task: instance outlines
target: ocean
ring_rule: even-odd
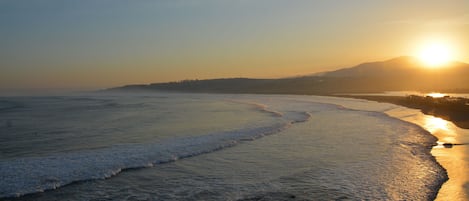
[[[32,97],[0,97],[0,199],[7,200],[434,200],[441,186],[447,179],[447,173],[430,153],[437,140],[429,131],[420,126],[389,115],[389,111],[406,110],[399,106],[360,100],[318,96],[272,95],[190,94],[168,93],[138,94],[82,94],[62,96]]]

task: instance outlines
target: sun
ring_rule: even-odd
[[[443,65],[448,63],[452,58],[452,53],[450,48],[449,45],[442,43],[432,42],[434,43],[429,43],[424,45],[421,49],[418,55],[418,58],[428,67],[439,67]]]

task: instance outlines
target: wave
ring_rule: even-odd
[[[292,123],[300,123],[308,121],[312,116],[312,114],[308,112],[285,112],[284,117],[290,120],[291,120]]]
[[[20,158],[0,161],[0,178],[2,178],[2,182],[0,182],[0,197],[18,197],[23,195],[57,188],[74,182],[98,179],[105,179],[113,176],[126,169],[131,169],[149,167],[159,164],[175,161],[179,159],[191,157],[220,150],[247,141],[255,140],[262,137],[280,132],[288,128],[294,123],[307,121],[309,117],[309,113],[292,113],[287,114],[292,119],[287,121],[283,120],[277,121],[268,126],[254,127],[209,134],[202,136],[180,138],[168,140],[164,142],[149,144],[132,144],[116,145],[110,148],[52,155],[44,157],[40,157]]]
[[[0,100],[0,112],[13,110],[15,109],[25,107],[21,104],[13,101],[4,100]]]
[[[412,133],[409,135],[398,135],[400,138],[394,139],[395,143],[401,148],[406,150],[411,153],[413,157],[420,158],[420,161],[426,161],[432,163],[430,167],[423,167],[426,169],[418,169],[421,171],[429,171],[429,172],[435,173],[422,182],[430,191],[426,193],[427,198],[423,200],[434,200],[436,197],[440,188],[449,178],[446,170],[436,159],[431,153],[432,148],[436,146],[446,146],[443,144],[439,145],[437,142],[438,138],[432,134],[422,126],[416,123],[406,120],[407,117],[415,116],[415,113],[399,116],[390,115],[388,112],[397,108],[408,110],[412,110],[412,109],[400,107],[392,104],[388,104],[383,107],[375,108],[375,110],[365,110],[362,108],[357,108],[351,107],[346,104],[334,103],[339,106],[341,110],[355,111],[365,113],[370,116],[375,116],[375,117],[388,119],[389,123],[393,122],[397,122],[402,125],[406,125],[407,130],[403,130],[402,127],[395,127],[395,133]],[[410,170],[404,169],[402,175],[408,176]],[[451,144],[446,144],[447,148],[454,146]],[[395,163],[404,162],[402,161],[396,161]],[[425,188],[420,190],[425,191]],[[411,197],[411,194],[406,196]]]
[[[254,102],[247,101],[231,100],[226,100],[229,102],[240,104],[244,104],[253,106],[254,109],[261,112],[270,114],[275,117],[283,117],[283,113],[282,113],[278,111],[269,109],[270,108],[266,105]]]
[[[175,138],[161,142],[149,144],[127,144],[117,145],[104,149],[99,149],[51,155],[44,157],[35,157],[0,160],[0,197],[15,197],[56,188],[76,182],[99,179],[105,179],[117,174],[124,170],[149,167],[203,154],[212,152],[245,143],[283,131],[294,124],[310,120],[313,116],[328,115],[322,111],[336,110],[337,112],[356,111],[364,115],[384,119],[391,127],[396,135],[391,135],[390,142],[397,151],[395,155],[389,154],[389,162],[381,167],[395,168],[386,170],[379,169],[379,173],[393,173],[396,177],[390,176],[391,180],[386,182],[389,187],[400,187],[406,184],[407,180],[414,178],[409,176],[407,167],[412,167],[425,173],[422,177],[427,179],[419,185],[419,191],[427,192],[427,188],[436,194],[440,186],[447,178],[443,168],[439,166],[435,168],[434,165],[439,165],[430,153],[431,146],[435,143],[436,139],[420,127],[389,116],[383,112],[383,107],[379,107],[376,111],[363,110],[337,101],[332,104],[319,101],[294,101],[290,98],[286,98],[278,102],[267,99],[248,101],[241,101],[235,100],[230,102],[251,105],[250,109],[262,112],[273,117],[270,124],[266,126],[254,126],[241,129],[213,133],[201,136]],[[274,195],[268,194],[247,194],[246,200],[293,198],[291,192],[276,194]],[[408,190],[409,186],[398,189],[391,188],[389,192],[398,195],[409,195],[415,191]],[[109,107],[139,107],[139,105],[117,105],[107,102]],[[338,171],[326,172],[318,172],[319,175],[341,175]],[[349,169],[344,169],[342,173],[347,173]],[[402,163],[415,165],[413,166],[406,166]],[[306,171],[307,175],[315,175],[312,173]],[[408,126],[396,126],[404,123]],[[416,175],[419,171],[410,171]],[[267,105],[256,103],[257,102],[267,103]],[[433,193],[428,199],[434,198]]]

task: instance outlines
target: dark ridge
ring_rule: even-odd
[[[413,57],[408,57],[404,56],[385,61],[364,63],[353,67],[301,77],[274,79],[227,78],[221,79],[195,80],[185,80],[176,82],[158,83],[143,85],[130,85],[104,90],[117,92],[160,91],[185,92],[198,93],[244,93],[267,94],[301,94],[328,95],[340,93],[374,93],[388,91],[428,91],[469,93],[469,64],[457,62],[449,63],[441,68],[431,69],[423,67],[421,63]]]
[[[469,99],[464,98],[452,97],[447,96],[445,97],[437,98],[412,95],[404,97],[398,96],[375,96],[353,95],[341,95],[341,97],[346,97],[364,99],[381,102],[385,102],[400,105],[407,107],[421,110],[425,114],[434,116],[439,117],[452,122],[457,126],[465,129],[469,129]]]

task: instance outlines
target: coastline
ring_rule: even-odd
[[[415,96],[409,96],[405,97],[401,96],[392,96],[370,95],[341,95],[337,97],[351,98],[371,100],[372,101],[390,103],[414,109],[419,109],[423,113],[427,115],[431,115],[437,117],[450,121],[460,128],[465,129],[469,129],[469,105],[459,104],[454,104],[450,101],[446,101],[446,97],[440,98],[425,97]],[[469,102],[467,99],[461,98],[460,100],[464,101]]]
[[[437,114],[426,111],[424,108],[414,104],[410,104],[404,100],[407,97],[397,96],[361,95],[341,95],[336,97],[359,99],[378,102],[395,104],[405,107],[407,111],[402,110],[396,110],[386,111],[387,114],[396,118],[416,124],[426,130],[438,139],[437,145],[431,148],[431,154],[435,159],[447,172],[448,178],[441,186],[434,200],[469,200],[469,176],[466,172],[469,167],[469,129],[459,121],[454,121],[449,113],[445,113],[441,108]],[[431,125],[433,123],[438,125]]]
[[[388,111],[393,110],[400,110],[409,114],[421,114],[416,110],[409,109],[402,107],[397,107],[393,105],[387,104],[374,103],[369,101],[355,100],[343,98],[338,98],[323,96],[323,99],[319,96],[311,99],[311,96],[286,96],[282,95],[277,99],[289,102],[286,106],[296,108],[291,105],[291,103],[300,103],[301,109],[300,111],[304,111],[304,107],[303,102],[323,103],[329,105],[334,105],[347,111],[366,111],[362,113],[373,113],[372,117],[378,115],[386,118],[391,117],[392,121],[391,122],[387,121],[379,123],[366,122],[362,128],[357,130],[359,134],[366,130],[367,126],[372,125],[383,125],[389,129],[383,129],[391,136],[399,136],[410,139],[406,140],[402,142],[412,142],[412,133],[401,135],[403,132],[398,131],[397,127],[392,126],[392,122],[398,122],[401,121],[406,123],[416,130],[418,134],[429,140],[425,140],[415,144],[418,149],[411,152],[415,157],[426,160],[425,164],[435,164],[443,168],[438,171],[440,176],[438,180],[423,179],[413,183],[421,185],[426,181],[426,187],[433,189],[425,200],[438,200],[438,195],[440,194],[440,190],[447,180],[448,174],[445,167],[435,156],[432,149],[437,141],[437,138],[429,132],[423,127],[418,124],[405,120],[401,117],[406,115],[397,116],[389,115]],[[419,168],[404,168],[398,169],[400,174],[415,179],[421,174],[426,175],[435,173],[432,171],[424,171],[423,165]],[[415,160],[396,160],[392,162],[400,166],[405,167],[405,164],[414,163]],[[313,120],[310,121],[313,122],[319,120],[324,116],[320,115],[313,115]],[[276,97],[267,96],[267,97],[262,96],[264,101],[259,102],[263,103],[267,100],[276,99]],[[350,124],[351,128],[355,128],[355,118],[350,118]],[[411,154],[407,148],[406,151],[396,155],[398,156]],[[27,200],[35,197],[27,196],[25,197],[17,199],[19,200]],[[343,134],[348,135],[351,130],[344,130]],[[376,130],[371,133],[380,134],[382,130]],[[251,100],[247,97],[237,97],[243,100]],[[402,185],[410,180],[400,180]],[[287,113],[286,117],[297,117],[295,116],[291,116],[291,113]],[[391,186],[401,186],[396,183],[391,183]],[[244,142],[244,139],[251,139],[253,138],[243,138],[239,141]],[[112,154],[118,153],[119,152],[113,149]],[[329,129],[330,133],[335,133],[336,131]],[[359,146],[357,150],[362,150],[363,146]],[[144,151],[144,153],[150,153],[156,151]],[[367,158],[369,154],[365,154],[364,157]],[[126,148],[124,152],[130,152]],[[370,139],[381,139],[380,137]],[[454,150],[452,149],[441,149],[444,150]],[[285,111],[291,112],[291,110],[289,109]],[[46,161],[46,165],[51,163]],[[444,198],[452,198],[450,197],[444,196]],[[260,108],[254,108],[256,111]],[[388,153],[386,150],[382,153]],[[120,156],[125,154],[116,154]],[[460,199],[451,199],[454,200],[462,200]],[[223,96],[223,100],[227,99]],[[323,109],[328,111],[331,109]],[[335,123],[331,128],[335,127]],[[349,146],[341,146],[345,148]],[[111,157],[103,157],[107,159]],[[38,162],[34,162],[34,164],[38,164]],[[16,200],[14,197],[10,199]],[[370,143],[366,143],[368,146]],[[397,145],[398,143],[392,144]],[[443,173],[445,174],[443,178]]]

